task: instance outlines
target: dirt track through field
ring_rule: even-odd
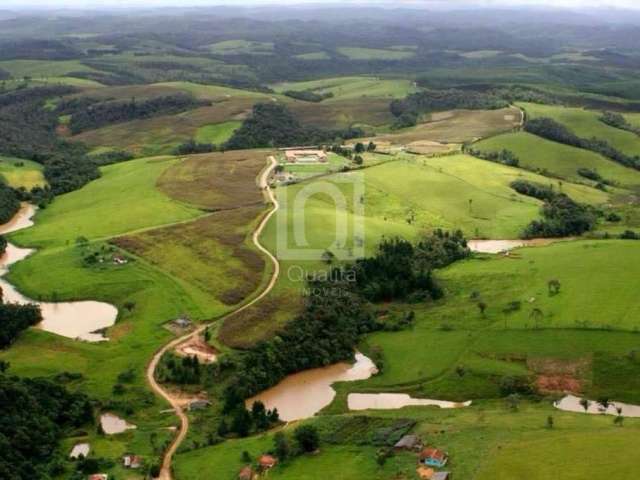
[[[171,468],[172,460],[178,448],[187,435],[189,427],[189,420],[181,405],[180,399],[174,397],[155,380],[155,371],[162,356],[167,352],[175,348],[181,344],[201,334],[209,325],[205,324],[200,326],[194,331],[173,340],[157,351],[151,360],[147,368],[147,380],[153,391],[166,400],[172,407],[180,422],[180,426],[176,435],[164,455],[160,473],[158,480],[172,480],[172,473]],[[259,295],[230,313],[224,318],[228,318],[248,308],[263,299],[274,287],[280,272],[280,265],[276,257],[260,243],[259,238],[268,222],[279,208],[279,204],[268,184],[268,177],[275,168],[277,163],[274,157],[269,156],[269,165],[261,173],[259,179],[259,188],[265,192],[268,200],[273,206],[262,219],[253,233],[252,240],[257,249],[269,258],[273,265],[274,270],[268,283]]]

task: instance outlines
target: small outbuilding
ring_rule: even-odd
[[[210,406],[211,404],[212,403],[208,400],[204,399],[198,399],[191,401],[189,404],[189,410],[191,411],[198,410],[202,410]]]
[[[277,463],[277,459],[274,457],[270,455],[266,454],[259,456],[258,463],[259,465],[262,470],[267,470],[273,468]]]
[[[248,466],[243,467],[240,472],[238,476],[238,480],[253,480],[257,478],[257,475],[253,469],[250,465],[246,465]]]
[[[394,449],[399,450],[414,450],[418,451],[422,449],[423,444],[420,438],[416,435],[405,435],[394,445]]]
[[[108,476],[107,474],[99,473],[97,474],[93,474],[88,476],[88,480],[108,480]]]
[[[123,465],[125,468],[136,469],[140,468],[142,465],[142,458],[136,455],[125,455],[123,458]]]
[[[448,472],[440,471],[442,472],[435,472],[433,476],[432,475],[431,480],[450,480],[452,475]]]
[[[441,468],[445,466],[448,460],[448,455],[444,452],[436,448],[429,447],[422,450],[420,454],[420,462],[428,466],[434,467]]]

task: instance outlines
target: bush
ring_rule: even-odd
[[[314,426],[310,425],[303,425],[296,428],[294,432],[294,438],[296,441],[297,445],[302,452],[306,452],[308,453],[316,451],[318,449],[320,441],[318,431]]]

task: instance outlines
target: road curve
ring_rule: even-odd
[[[179,430],[164,455],[158,480],[172,480],[171,466],[173,457],[178,448],[187,435],[189,427],[189,420],[178,401],[169,394],[155,379],[155,371],[160,360],[164,354],[196,336],[200,335],[210,324],[205,324],[200,326],[194,331],[173,340],[164,346],[154,354],[146,370],[147,381],[154,392],[166,400],[172,407],[180,422]],[[259,188],[265,192],[268,200],[272,205],[271,209],[262,219],[253,233],[252,240],[255,246],[271,260],[274,269],[268,283],[259,295],[225,316],[222,320],[230,317],[250,307],[265,297],[273,288],[280,274],[280,265],[276,257],[260,243],[259,238],[268,222],[279,208],[279,204],[273,192],[268,183],[268,177],[277,165],[276,158],[269,156],[269,164],[261,173],[259,179]]]

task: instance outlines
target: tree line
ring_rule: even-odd
[[[541,211],[543,219],[532,221],[525,229],[522,234],[522,238],[549,238],[571,236],[579,236],[595,227],[598,213],[590,206],[577,203],[564,193],[556,192],[552,187],[522,180],[517,180],[511,183],[511,187],[520,194],[532,197],[544,201]]]
[[[20,203],[14,190],[0,181],[0,224],[6,223],[13,218],[13,217],[18,211],[20,207]]]
[[[88,101],[86,105],[81,105],[70,116],[69,127],[74,134],[99,128],[107,125],[162,115],[168,115],[180,113],[201,106],[210,105],[210,103],[196,100],[193,96],[185,94],[175,94],[138,101],[134,98],[127,102],[113,101],[98,103]],[[65,108],[69,109],[69,104],[65,104]]]

